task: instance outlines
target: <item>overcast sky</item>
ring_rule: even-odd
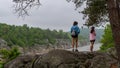
[[[13,9],[12,7],[14,3],[13,4],[12,0],[0,0],[0,22],[2,23],[6,23],[12,25],[20,25],[27,24],[28,26],[37,27],[44,29],[48,29],[46,28],[59,30],[62,29],[64,31],[69,31],[73,23],[73,21],[78,21],[79,25],[80,28],[82,26],[84,22],[82,18],[83,16],[82,14],[78,13],[79,12],[75,10],[75,7],[73,3],[71,2],[69,3],[65,0],[40,0],[42,4],[43,5],[38,8],[40,9],[35,8],[30,11],[30,16],[28,16],[23,20],[22,18],[18,18],[16,14],[13,13]],[[81,9],[83,9],[82,7]]]

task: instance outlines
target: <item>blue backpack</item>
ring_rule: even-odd
[[[78,27],[74,26],[71,28],[71,36],[73,37],[77,37],[80,31]]]

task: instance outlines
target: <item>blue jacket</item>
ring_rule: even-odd
[[[74,29],[78,35],[80,32],[80,28],[76,25],[71,27],[71,32],[70,30],[71,34]]]

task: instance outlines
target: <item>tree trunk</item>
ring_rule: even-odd
[[[119,6],[118,2],[119,4],[118,0],[107,0],[107,3],[109,15],[110,22],[112,31],[115,44],[116,52],[117,50],[118,61],[120,64],[120,15],[119,10]]]

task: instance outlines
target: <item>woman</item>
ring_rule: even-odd
[[[90,41],[90,51],[93,52],[93,47],[95,40],[96,36],[95,27],[91,27],[90,34],[89,33]]]
[[[73,50],[78,51],[77,46],[78,48],[78,35],[80,32],[80,30],[78,26],[78,22],[74,21],[73,24],[72,28],[71,26],[71,31],[72,43],[72,49],[73,47],[72,51],[75,51]],[[74,47],[76,44],[76,49],[74,49]]]

